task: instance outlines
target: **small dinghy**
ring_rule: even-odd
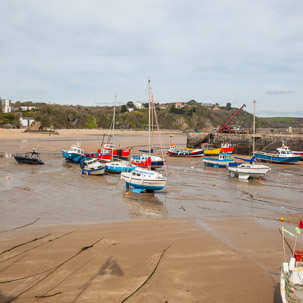
[[[34,164],[34,165],[38,164],[43,165],[44,163],[40,158],[40,154],[33,149],[32,151],[27,151],[25,155],[23,156],[19,155],[15,155],[14,157],[18,164]]]
[[[103,175],[105,171],[105,164],[101,163],[96,159],[82,159],[80,162],[80,167],[82,170],[82,174],[93,175]]]

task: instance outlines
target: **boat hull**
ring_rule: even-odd
[[[74,153],[68,153],[68,151],[62,150],[62,154],[64,158],[75,163],[79,163],[82,158],[84,158],[84,155],[82,155]]]
[[[132,171],[137,167],[133,166],[115,166],[108,164],[106,164],[106,171],[111,173],[115,173],[119,174],[123,172],[130,172]]]
[[[295,156],[297,155],[291,156],[280,156],[276,154],[268,153],[261,153],[255,152],[254,155],[255,158],[260,160],[261,161],[265,162],[280,163],[297,163],[301,158],[301,156]]]
[[[168,150],[167,154],[170,156],[177,157],[203,157],[204,155],[204,150],[200,149],[195,149],[197,150],[185,150],[181,151],[175,150]]]
[[[217,167],[221,167],[225,168],[227,167],[229,163],[233,162],[233,159],[220,160],[216,159],[209,158],[205,158],[204,157],[203,162],[206,166]]]
[[[223,153],[221,150],[221,148],[218,148],[214,149],[205,149],[204,151],[204,155],[213,156],[220,155],[218,154]]]
[[[82,174],[93,175],[103,175],[105,172],[105,167],[98,169],[82,169]]]
[[[22,156],[14,156],[15,159],[18,164],[27,164],[38,165],[42,165],[45,163],[42,160],[35,158],[26,157]]]
[[[253,167],[249,168],[245,168],[234,166],[228,166],[227,168],[229,172],[232,177],[238,177],[239,179],[258,178],[263,176],[268,173],[271,169],[269,167],[262,165],[254,165]]]
[[[221,147],[221,151],[219,152],[227,154],[232,154],[235,148],[236,147]]]
[[[149,190],[151,191],[160,190],[164,188],[167,182],[167,178],[147,179],[143,179],[139,177],[135,177],[130,173],[123,173],[125,172],[121,173],[121,179],[123,179],[126,183],[127,187],[131,186],[138,189]]]

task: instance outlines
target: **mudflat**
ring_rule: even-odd
[[[60,151],[79,141],[86,152],[96,151],[100,146],[104,131],[94,130],[58,130],[59,135],[23,133],[19,130],[0,130],[0,181],[0,302],[281,302],[279,291],[280,265],[284,259],[280,231],[281,224],[292,231],[302,216],[302,163],[295,165],[270,165],[273,171],[263,179],[244,181],[229,177],[226,169],[203,167],[201,158],[189,159],[167,158],[168,185],[161,192],[136,194],[126,191],[125,185],[118,175],[90,176],[82,175],[79,165],[65,162]],[[136,154],[141,147],[148,144],[148,132],[119,131],[115,137],[116,146],[134,146],[131,154]],[[33,147],[37,148],[46,164],[42,166],[17,165],[12,154],[23,152]],[[186,134],[168,131],[163,133],[162,142],[166,149],[172,141],[180,147],[186,145]],[[291,238],[286,238],[291,248],[295,245]],[[302,248],[303,244],[299,237],[297,248]],[[282,216],[285,223],[279,222]],[[291,255],[288,249],[286,258]],[[153,140],[157,140],[156,133]]]

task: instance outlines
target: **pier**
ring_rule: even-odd
[[[209,143],[214,145],[214,147],[219,147],[223,143],[228,142],[235,145],[235,153],[239,154],[246,155],[252,154],[253,150],[253,138],[255,137],[255,151],[269,151],[274,150],[282,145],[282,140],[289,146],[291,150],[295,150],[298,151],[303,150],[303,131],[298,130],[294,133],[295,132],[290,133],[284,130],[276,129],[272,130],[257,129],[255,135],[251,133],[201,133],[191,132],[187,133],[187,147],[192,148],[200,148],[203,143]]]

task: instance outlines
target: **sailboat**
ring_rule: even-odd
[[[161,168],[164,164],[163,158],[156,156],[150,154],[154,151],[153,147],[154,146],[150,147],[151,143],[151,118],[152,120],[152,141],[153,139],[153,114],[151,111],[151,96],[150,91],[151,93],[150,83],[150,79],[148,83],[149,95],[149,145],[149,149],[143,152],[148,152],[148,154],[143,154],[140,156],[133,156],[131,160],[131,164],[141,167],[146,168],[150,166],[153,169],[157,168]],[[151,159],[151,163],[149,166],[148,159],[149,158]],[[156,110],[154,114],[156,115]],[[153,103],[153,107],[154,109],[154,105]]]
[[[104,135],[103,138],[101,145],[101,149],[98,149],[97,153],[86,153],[85,156],[89,158],[95,158],[99,159],[103,162],[110,162],[114,159],[127,161],[130,153],[130,149],[117,149],[115,148],[114,139],[114,134],[115,114],[115,107],[114,105],[113,124],[113,134],[111,135]]]
[[[114,155],[115,157],[114,148],[114,141],[115,121],[115,117],[116,99],[116,95],[115,97],[115,101],[113,119],[113,127],[112,140],[111,144],[107,145],[108,148],[111,153],[111,157],[110,162],[105,165],[105,168],[107,172],[116,173],[129,172],[135,169],[135,166],[130,163],[129,161],[125,160],[118,160],[118,159],[114,161]]]
[[[131,172],[122,172],[121,177],[126,183],[126,187],[128,190],[131,186],[133,192],[140,193],[145,190],[146,191],[151,191],[160,190],[164,188],[167,182],[167,177],[163,176],[162,173],[155,171],[151,171],[152,165],[152,156],[148,156],[146,162],[148,168],[137,167]],[[159,139],[162,155],[163,159],[164,157],[159,129],[156,112],[153,99],[152,95],[152,100],[154,112],[156,120]],[[149,124],[149,151],[150,149],[150,122]],[[167,176],[166,166],[164,162],[165,171]],[[150,93],[150,79],[149,81],[149,95]],[[149,123],[150,121],[150,114],[149,116]]]

